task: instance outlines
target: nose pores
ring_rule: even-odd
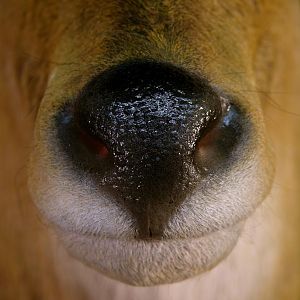
[[[129,61],[106,70],[91,80],[74,100],[64,106],[56,119],[59,144],[66,157],[78,174],[88,174],[93,182],[111,195],[111,200],[121,205],[132,214],[138,225],[138,234],[140,238],[161,237],[165,225],[176,209],[190,194],[209,168],[219,164],[227,157],[232,145],[228,144],[222,155],[218,152],[218,145],[223,141],[213,142],[220,132],[235,142],[240,128],[231,134],[222,123],[223,114],[229,112],[229,107],[206,80],[170,64],[151,61]],[[238,113],[230,111],[234,117]]]

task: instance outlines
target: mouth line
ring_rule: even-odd
[[[242,226],[245,221],[246,220],[242,219],[232,224],[213,230],[205,232],[199,235],[183,236],[182,235],[171,237],[162,236],[161,238],[154,237],[144,238],[136,238],[136,234],[129,236],[125,236],[124,234],[120,236],[114,236],[110,234],[101,234],[98,232],[92,233],[91,231],[77,230],[72,230],[64,228],[62,226],[55,224],[55,230],[60,233],[65,234],[64,233],[83,237],[97,239],[105,240],[130,242],[143,243],[161,243],[179,241],[192,241],[197,240],[208,237],[212,235],[232,229],[232,230]]]
[[[99,271],[107,276],[132,285],[145,286],[151,286],[164,283],[171,283],[183,280],[200,274],[213,268],[229,254],[236,244],[240,236],[243,229],[241,221],[232,227],[228,227],[222,230],[215,231],[204,236],[195,238],[159,240],[140,239],[102,238],[97,235],[85,235],[70,231],[58,234],[58,238],[71,256],[83,262],[87,265]],[[161,274],[170,274],[170,275],[162,280]]]

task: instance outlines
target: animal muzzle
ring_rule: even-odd
[[[170,64],[155,61],[133,60],[111,67],[90,80],[76,98],[65,104],[56,117],[57,131],[59,145],[78,174],[88,175],[96,185],[100,185],[110,195],[111,199],[131,214],[137,225],[136,238],[161,238],[170,218],[178,208],[192,193],[205,177],[224,171],[230,164],[234,151],[241,140],[245,121],[241,110],[229,99],[202,77]]]

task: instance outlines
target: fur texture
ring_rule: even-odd
[[[299,133],[300,113],[299,100],[299,1],[231,1],[227,3],[220,1],[111,1],[28,1],[3,2],[0,15],[2,27],[0,56],[1,68],[0,81],[1,165],[1,210],[3,214],[0,223],[0,299],[132,299],[136,298],[187,299],[299,299],[299,293],[299,191]],[[206,76],[211,83],[236,96],[245,108],[254,125],[255,136],[253,146],[223,182],[218,179],[208,194],[196,192],[194,198],[185,203],[170,222],[167,233],[175,241],[160,245],[118,241],[108,242],[92,237],[78,236],[78,233],[93,231],[109,233],[116,237],[130,235],[133,228],[128,216],[111,205],[105,205],[107,212],[91,201],[94,197],[87,179],[74,176],[59,157],[53,158],[47,137],[52,128],[50,120],[62,103],[76,95],[91,77],[100,71],[127,59],[136,57],[166,61]],[[110,280],[68,256],[47,227],[52,224],[73,254],[111,277],[115,277],[115,267],[123,281],[139,285],[149,285],[176,281],[191,277],[214,266],[231,251],[240,233],[240,238],[231,254],[212,270],[186,282],[149,288],[135,288]],[[200,234],[204,224],[219,231],[203,239],[185,244],[176,240],[176,234]],[[28,194],[26,184],[28,157],[32,156],[29,174],[33,199],[46,218],[47,225],[40,218]],[[229,229],[230,233],[223,229],[249,217],[243,230],[241,225]],[[203,254],[214,257],[210,263],[202,262]],[[271,186],[275,164],[276,172],[270,195],[266,198]],[[174,270],[180,260],[183,271]],[[152,265],[153,261],[164,261],[164,264]],[[98,256],[105,257],[100,267]],[[33,124],[36,128],[33,144]],[[133,252],[135,260],[128,261]],[[265,198],[264,203],[252,213]]]

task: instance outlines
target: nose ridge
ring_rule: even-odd
[[[139,237],[157,237],[162,236],[164,227],[171,215],[192,190],[200,175],[194,163],[193,156],[196,141],[199,137],[218,117],[222,110],[219,96],[204,78],[191,74],[183,69],[167,63],[148,61],[129,61],[105,71],[88,83],[78,97],[75,104],[75,116],[80,128],[92,136],[104,142],[111,155],[111,163],[103,177],[102,184],[112,191],[117,201],[127,208],[137,221],[139,232]],[[97,173],[102,173],[101,164]]]

